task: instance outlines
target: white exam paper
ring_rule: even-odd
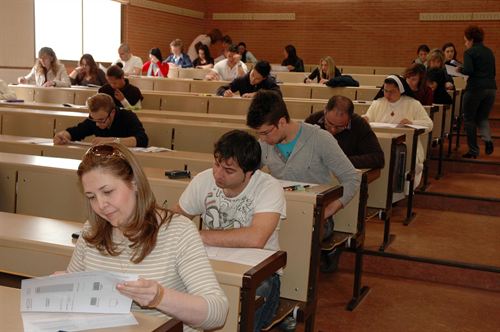
[[[107,328],[131,325],[139,325],[132,313],[122,314],[102,314],[80,313],[54,313],[24,312],[22,315],[24,330],[26,332],[43,332],[66,331],[78,331],[101,328]]]
[[[37,278],[23,280],[21,288],[21,306],[20,310],[23,312],[62,312],[85,313],[129,313],[130,311],[132,300],[118,292],[116,286],[119,282],[138,280],[138,275],[113,273],[102,271],[86,272],[70,273],[59,275]]]
[[[129,149],[135,152],[141,152],[154,153],[168,151],[173,151],[170,149],[162,147],[157,147],[151,146],[146,148],[144,147],[133,147]]]
[[[373,128],[397,128],[398,126],[398,124],[385,123],[375,122],[370,122],[370,126]]]
[[[458,67],[453,66],[445,64],[447,65],[445,65],[447,73],[452,76],[467,77],[469,76],[463,74],[457,70]]]
[[[53,140],[48,138],[31,138],[29,139],[22,139],[17,141],[17,142],[33,144],[48,144],[53,142]]]
[[[229,248],[221,247],[205,246],[209,259],[222,261],[226,261],[240,264],[253,266],[257,265],[275,253],[275,251],[262,249],[250,248]]]

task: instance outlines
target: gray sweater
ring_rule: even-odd
[[[324,130],[317,126],[301,122],[302,132],[288,160],[283,157],[277,147],[260,141],[262,152],[262,163],[270,169],[271,173],[275,178],[279,179],[320,184],[328,184],[332,183],[332,173],[335,175],[344,188],[344,192],[340,201],[345,207],[358,191],[360,186],[360,181],[355,169],[338,144],[336,140],[328,131]]]

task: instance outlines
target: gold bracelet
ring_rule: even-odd
[[[155,296],[150,302],[148,305],[149,308],[156,308],[161,302],[163,298],[164,294],[164,289],[158,282],[157,284],[157,291]]]

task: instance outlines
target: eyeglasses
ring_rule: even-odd
[[[98,124],[102,124],[106,123],[106,121],[110,118],[111,114],[114,110],[110,112],[109,112],[106,118],[102,119],[93,119],[89,113],[88,119]]]
[[[326,111],[324,111],[323,122],[325,129],[329,128],[334,130],[336,133],[340,132],[348,128],[349,126],[349,122],[345,125],[338,126],[329,122],[327,118],[326,117]]]
[[[127,160],[124,154],[114,146],[112,145],[106,144],[102,144],[100,145],[96,145],[89,148],[85,154],[85,156],[89,155],[90,156],[94,156],[100,158],[111,159],[115,157],[119,157],[117,158],[122,159],[127,162]]]
[[[268,130],[259,132],[258,130],[257,134],[260,136],[267,136],[277,128],[277,126],[275,125],[271,125],[273,126],[269,129]]]

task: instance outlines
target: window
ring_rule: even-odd
[[[79,60],[82,54],[87,53],[93,54],[94,60],[104,62],[113,62],[117,57],[117,49],[121,41],[121,3],[109,0],[35,0],[35,58],[40,48],[46,46],[53,48],[59,59],[70,60]]]

